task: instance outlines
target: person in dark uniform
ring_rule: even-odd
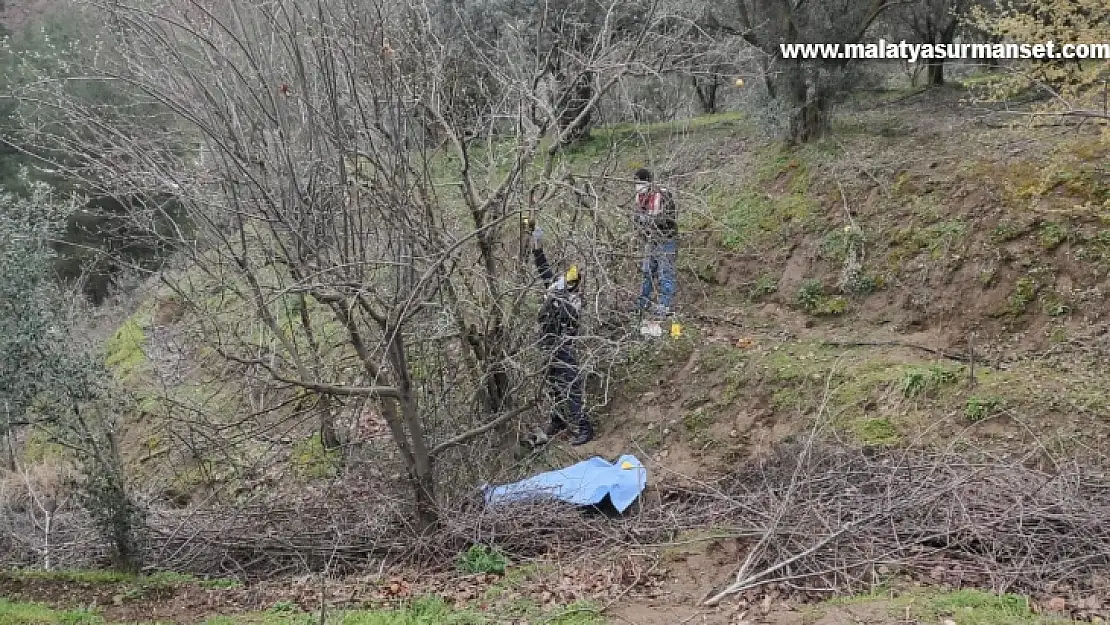
[[[533,259],[546,288],[545,298],[539,312],[539,323],[541,331],[540,346],[546,358],[546,392],[557,406],[543,434],[549,438],[568,428],[568,419],[561,414],[565,407],[578,432],[571,440],[572,445],[581,445],[590,442],[595,434],[583,406],[583,377],[577,361],[574,344],[579,329],[579,318],[582,302],[579,292],[581,277],[578,265],[573,265],[562,275],[556,278],[543,251],[541,229],[530,223],[533,242]]]

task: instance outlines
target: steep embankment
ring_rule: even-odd
[[[658,473],[718,473],[734,459],[762,451],[808,426],[818,407],[851,440],[868,445],[953,442],[1006,454],[1042,447],[1047,451],[1098,453],[1110,430],[1109,399],[1101,384],[1110,242],[1110,146],[1095,129],[1064,134],[1053,128],[1006,127],[996,119],[963,113],[955,90],[914,96],[891,105],[871,104],[842,115],[832,138],[791,152],[754,141],[741,121],[727,137],[702,129],[689,132],[705,142],[677,141],[660,168],[680,191],[685,211],[680,306],[687,336],[637,353],[627,372],[629,382],[612,405],[603,451],[642,450],[658,463]]]

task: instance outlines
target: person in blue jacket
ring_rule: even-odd
[[[582,302],[579,292],[581,277],[578,266],[573,264],[563,275],[556,278],[543,251],[541,229],[530,223],[533,243],[533,259],[546,288],[545,296],[538,318],[541,331],[540,345],[546,357],[546,391],[557,407],[544,431],[545,437],[552,437],[568,428],[568,420],[561,413],[564,406],[578,431],[571,441],[572,445],[581,445],[590,442],[595,434],[583,406],[583,376],[577,361],[574,342],[578,335],[579,319]]]

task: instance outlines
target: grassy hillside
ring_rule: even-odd
[[[630,352],[609,403],[596,409],[601,438],[579,450],[556,446],[520,463],[521,474],[595,455],[638,454],[651,469],[651,502],[658,502],[681,485],[706,484],[802,436],[817,420],[826,420],[843,443],[870,451],[929,446],[1051,470],[1059,457],[1086,459],[1097,476],[1110,434],[1110,397],[1104,383],[1107,271],[1110,265],[1110,146],[1099,128],[1011,127],[999,116],[964,111],[959,87],[922,92],[893,92],[857,99],[844,108],[829,139],[792,151],[762,138],[749,116],[731,113],[666,124],[607,127],[559,159],[559,168],[595,182],[616,221],[632,190],[609,179],[648,165],[676,192],[681,212],[679,319],[683,336],[641,343]],[[251,432],[235,429],[250,400],[245,381],[211,353],[190,347],[191,317],[170,292],[152,286],[106,344],[106,361],[142,400],[124,435],[125,454],[132,472],[183,504],[232,479],[242,493],[269,489],[295,497],[298,490],[328,483],[338,465],[322,449],[312,428],[279,411]],[[768,622],[839,624],[866,616],[881,624],[912,616],[920,622],[1055,624],[1019,597],[912,588],[802,611],[777,605],[766,608]],[[648,545],[636,553],[654,558],[648,578],[658,578],[659,597],[592,596],[593,600],[617,602],[624,618],[643,624],[682,622],[703,592],[733,575],[741,555],[726,551],[701,528],[669,545]],[[240,459],[204,457],[204,442],[158,418],[167,410],[194,411],[235,441]],[[352,614],[344,617],[362,622],[483,622],[464,604],[454,616]],[[0,623],[72,622],[77,616],[3,603]],[[630,303],[638,284],[632,243],[628,246],[624,281],[606,297],[615,306]],[[261,476],[236,473],[276,449],[284,461]],[[249,605],[250,622],[275,622],[255,602]],[[236,308],[210,293],[205,301],[233,316]],[[733,622],[734,615],[716,611],[708,622]],[[257,442],[258,430],[266,430],[270,447]],[[556,600],[565,607],[586,593]],[[555,600],[538,590],[541,607]]]
[[[1047,452],[1095,452],[1088,443],[1107,439],[1109,399],[1100,382],[1106,270],[1110,265],[1110,146],[1095,128],[1073,132],[1013,127],[959,110],[959,88],[919,93],[893,92],[854,102],[840,115],[833,136],[795,151],[760,138],[756,124],[737,112],[672,123],[602,128],[559,160],[557,169],[594,180],[616,221],[631,190],[604,178],[647,165],[677,191],[682,223],[678,311],[686,332],[681,339],[637,347],[621,374],[624,384],[601,420],[605,438],[581,452],[617,454],[632,447],[687,470],[712,472],[799,433],[821,405],[848,440],[875,447],[927,442],[1016,451],[1036,440]],[[233,372],[209,351],[190,349],[189,332],[197,332],[174,292],[155,288],[108,342],[106,361],[138,391],[141,409],[126,437],[129,459],[140,473],[163,474],[178,495],[234,476],[234,468],[213,459],[182,466],[181,455],[168,453],[174,433],[158,431],[158,413],[186,410],[229,425],[247,408]],[[280,427],[292,473],[311,480],[332,474],[310,426],[299,427],[280,411],[262,425]],[[620,291],[602,294],[617,306],[627,305],[639,283],[631,261]],[[237,314],[235,302],[206,292],[202,279],[195,287],[201,301],[224,316]],[[255,447],[238,451],[249,459],[272,451]]]
[[[629,371],[630,385],[613,421],[621,446],[633,441],[676,462],[671,447],[733,459],[795,434],[822,403],[848,437],[869,446],[925,441],[1026,449],[1032,436],[1052,452],[1077,452],[1107,437],[1107,398],[1101,387],[1100,335],[1105,327],[1105,242],[1110,240],[1110,171],[1106,165],[1110,147],[1096,130],[1074,133],[990,125],[958,111],[956,90],[908,97],[895,104],[864,102],[842,116],[834,137],[794,152],[749,140],[742,121],[700,122],[699,128],[676,134],[665,167],[670,180],[683,194],[686,236],[680,258],[683,271],[681,306],[689,337],[642,356]]]

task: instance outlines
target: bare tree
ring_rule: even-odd
[[[197,320],[199,337],[253,386],[270,388],[275,397],[251,414],[257,430],[275,426],[274,408],[295,398],[317,418],[324,446],[336,445],[333,404],[372,401],[386,424],[411,485],[419,528],[436,523],[436,461],[450,451],[487,436],[527,410],[533,327],[529,289],[535,271],[506,250],[516,248],[518,215],[586,192],[556,177],[555,156],[586,123],[597,100],[623,75],[638,68],[644,40],[659,18],[649,15],[633,28],[610,19],[619,4],[599,5],[593,31],[576,31],[566,10],[548,6],[542,23],[556,28],[543,36],[574,39],[573,67],[519,63],[517,53],[539,32],[504,31],[495,42],[478,40],[473,26],[451,40],[442,38],[458,15],[437,13],[430,4],[361,0],[282,0],[276,3],[232,3],[213,8],[200,1],[153,7],[94,2],[116,49],[89,73],[129,86],[137,102],[154,103],[174,119],[158,132],[134,132],[140,123],[117,110],[108,115],[46,86],[24,97],[60,110],[67,121],[38,140],[80,156],[76,173],[114,195],[174,193],[188,217],[174,237],[190,250],[182,270],[160,278]],[[490,84],[479,98],[458,96],[459,59],[468,57]],[[590,83],[573,97],[547,97],[545,77],[570,80],[568,71]],[[151,225],[155,214],[135,211],[134,222]]]
[[[783,58],[779,44],[810,43],[830,43],[851,44],[860,42],[876,19],[893,4],[890,0],[869,0],[862,2],[843,0],[820,2],[785,0],[737,0],[723,5],[707,4],[701,21],[710,32],[737,35],[762,52],[765,84],[771,97],[783,101],[790,109],[787,138],[790,143],[803,143],[823,136],[829,127],[829,118],[834,99],[851,85],[847,70],[848,59],[827,59]]]

